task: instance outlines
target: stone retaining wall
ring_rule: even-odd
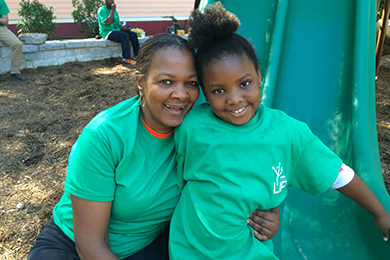
[[[23,44],[23,52],[21,69],[30,68],[35,68],[43,66],[61,65],[65,63],[78,61],[82,62],[117,57],[121,57],[121,44],[111,41],[102,39],[98,40],[93,38],[88,39],[58,40],[47,41],[43,44],[37,45]],[[0,73],[3,74],[10,71],[11,67],[11,55],[12,51],[10,47],[6,46],[0,41]],[[140,44],[144,43],[149,37],[139,38]]]

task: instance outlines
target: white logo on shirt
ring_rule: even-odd
[[[287,178],[283,175],[282,177],[283,169],[283,167],[281,167],[281,163],[279,161],[279,165],[275,168],[273,165],[272,168],[277,175],[276,177],[276,181],[274,184],[274,194],[280,193],[285,186],[286,188],[287,182],[288,181],[284,179]]]

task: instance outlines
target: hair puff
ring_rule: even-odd
[[[220,2],[217,2],[208,6],[202,14],[197,8],[191,14],[190,20],[191,22],[191,32],[189,36],[189,41],[192,46],[197,49],[203,49],[207,48],[211,46],[217,42],[231,36],[236,32],[240,25],[239,19],[232,13],[228,11],[224,8]]]

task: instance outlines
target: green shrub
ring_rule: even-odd
[[[21,22],[17,22],[18,33],[45,33],[52,37],[53,34],[58,25],[52,20],[56,18],[53,16],[54,8],[52,7],[48,7],[41,3],[37,0],[22,0],[19,4],[21,8],[18,12],[18,15],[22,18]]]
[[[72,0],[72,6],[77,9],[72,12],[73,19],[75,24],[81,24],[80,32],[82,33],[87,32],[86,37],[89,38],[94,37],[99,34],[99,29],[97,16],[97,12],[100,7],[104,5],[104,0]]]

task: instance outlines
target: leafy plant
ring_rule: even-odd
[[[86,37],[89,38],[94,37],[99,34],[99,28],[98,23],[97,12],[100,7],[104,5],[104,0],[72,0],[72,6],[77,9],[72,12],[73,19],[75,24],[81,24],[80,32],[82,33],[87,32]]]
[[[384,0],[380,0],[379,9],[378,7],[377,14],[377,20],[381,19],[382,18],[382,14],[384,2]]]
[[[45,33],[51,36],[53,35],[55,30],[57,27],[56,23],[52,21],[57,17],[53,16],[54,8],[52,7],[48,7],[41,3],[37,0],[22,0],[19,4],[21,8],[18,12],[19,16],[22,18],[20,22],[17,23],[18,33]]]

